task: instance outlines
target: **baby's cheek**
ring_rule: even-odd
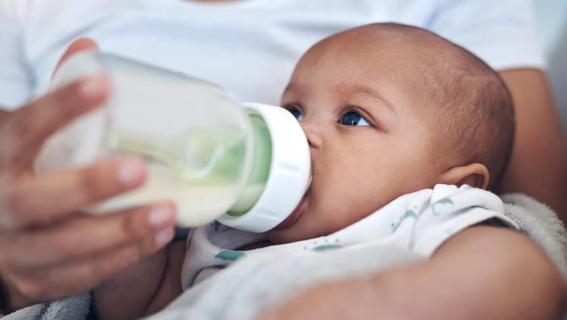
[[[328,171],[323,175],[319,175],[313,183],[307,207],[300,219],[293,225],[287,229],[270,231],[266,234],[272,242],[279,243],[302,240],[330,234],[345,228],[368,216],[390,201],[387,199],[395,193],[396,186],[391,187],[392,183],[387,183],[391,178],[377,170],[370,170],[375,174],[350,172],[347,176],[344,171],[339,172],[335,171]],[[343,168],[348,167],[343,164]]]
[[[361,201],[360,197],[360,193],[352,192],[356,190],[350,190],[347,194],[346,190],[342,195],[336,195],[324,203],[321,203],[317,209],[311,216],[313,223],[318,225],[319,234],[324,235],[331,234],[347,227],[367,216],[371,213],[368,205],[369,201]]]

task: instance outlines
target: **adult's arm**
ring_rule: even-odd
[[[514,99],[516,115],[516,137],[510,164],[502,183],[502,192],[519,192],[527,194],[548,205],[556,212],[563,221],[567,223],[567,145],[561,131],[558,112],[555,106],[546,76],[542,71],[535,69],[514,69],[501,71],[500,74],[508,86]]]
[[[307,290],[260,317],[261,320],[328,319],[532,319],[561,319],[565,306],[565,291],[562,279],[549,260],[537,245],[522,234],[510,230],[478,225],[458,234],[439,249],[432,258],[413,264],[384,271],[371,276],[324,283]]]
[[[431,3],[434,12],[427,25],[429,29],[466,48],[481,58],[498,71],[511,90],[516,105],[517,123],[516,142],[508,172],[504,178],[502,192],[523,192],[551,206],[563,220],[567,222],[567,198],[563,195],[567,188],[567,158],[565,143],[561,137],[559,122],[545,74],[541,71],[546,64],[539,42],[532,0],[438,0]]]

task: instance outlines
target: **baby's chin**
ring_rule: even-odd
[[[285,225],[285,223],[267,232],[266,235],[268,239],[271,243],[277,244],[288,243],[307,239],[312,238],[316,236],[313,231],[313,228],[309,228],[304,225],[309,215],[309,212],[303,212],[299,218],[290,225]]]
[[[281,228],[277,227],[265,233],[269,241],[274,244],[278,244],[289,243],[318,237],[323,235],[331,233],[336,230],[328,229],[332,227],[325,223],[320,223],[316,217],[316,213],[309,210],[305,210],[299,219],[296,220],[292,225]]]
[[[302,199],[296,208],[286,219],[273,229],[266,233],[269,241],[276,244],[298,241],[313,237],[313,228],[308,228],[309,221],[309,217],[312,216],[312,202],[307,193]]]

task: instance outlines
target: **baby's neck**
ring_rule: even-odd
[[[246,250],[250,250],[267,247],[273,245],[273,243],[268,240],[261,240],[256,242],[248,244],[247,244],[236,249],[239,250],[243,251]]]

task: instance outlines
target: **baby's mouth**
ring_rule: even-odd
[[[307,198],[309,193],[309,189],[303,197],[296,208],[294,210],[287,218],[273,229],[274,230],[280,230],[288,228],[295,224],[303,214],[306,208],[307,204]]]

